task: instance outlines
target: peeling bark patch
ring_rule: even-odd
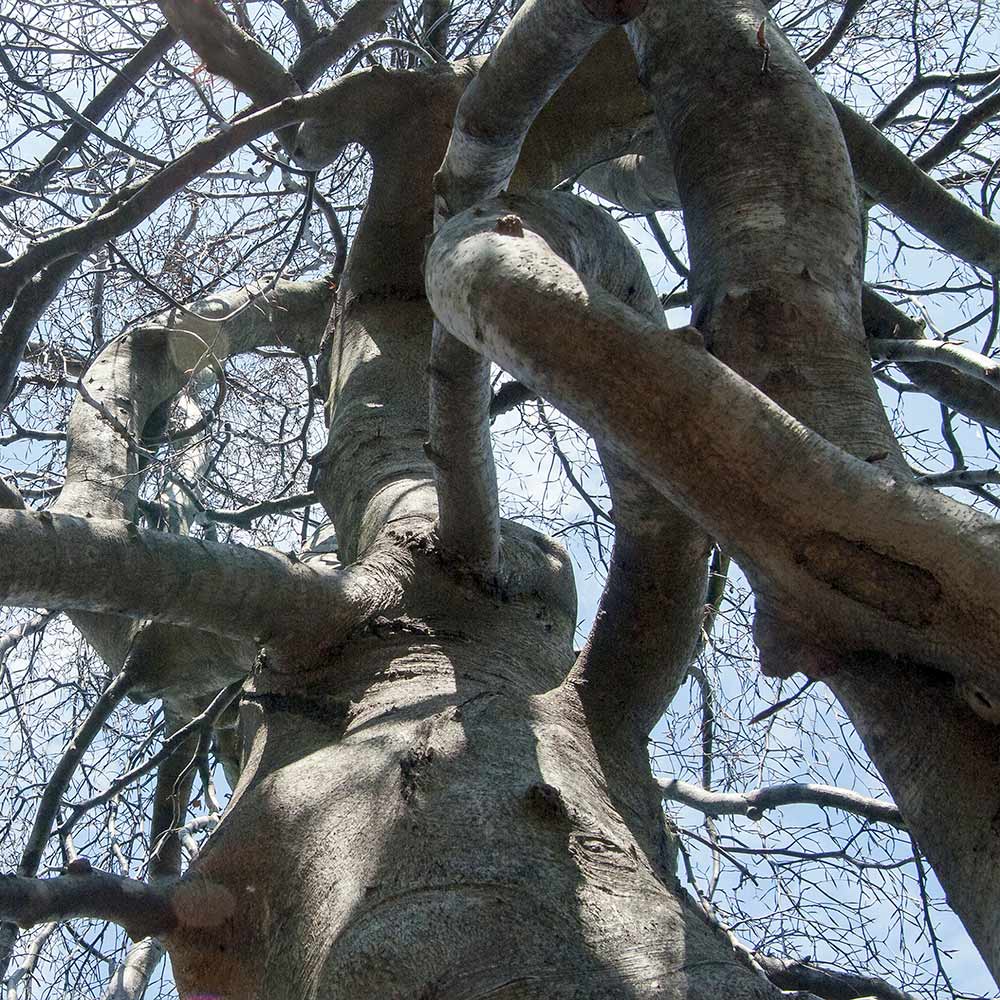
[[[934,575],[921,567],[900,560],[838,535],[825,532],[806,538],[796,559],[810,574],[851,599],[878,610],[891,620],[915,627],[925,626],[933,620],[935,607],[941,596],[942,588]]]
[[[431,640],[437,639],[469,642],[468,636],[459,631],[437,629],[421,621],[411,618],[390,619],[377,617],[350,637],[372,636],[378,639],[389,639],[399,635],[412,635]]]

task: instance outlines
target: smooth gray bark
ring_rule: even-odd
[[[619,531],[609,588],[585,653],[573,666],[574,594],[567,556],[556,544],[518,525],[502,524],[490,580],[471,573],[434,531],[440,512],[427,440],[431,314],[424,296],[424,242],[431,229],[432,175],[445,150],[457,101],[475,66],[429,72],[355,74],[336,91],[369,98],[302,130],[297,149],[316,165],[353,140],[371,151],[376,176],[334,310],[328,439],[315,488],[335,526],[341,559],[364,577],[362,600],[331,599],[308,565],[277,571],[268,555],[199,547],[226,593],[181,594],[178,567],[194,551],[181,539],[150,539],[151,564],[127,556],[146,536],[112,521],[132,513],[140,436],[157,404],[182,388],[177,375],[201,362],[121,341],[99,362],[87,411],[77,414],[66,503],[77,517],[2,514],[31,578],[14,569],[4,586],[20,601],[59,594],[68,602],[210,630],[261,625],[269,645],[240,701],[240,780],[224,822],[161,913],[179,984],[185,992],[272,1000],[372,996],[778,998],[680,891],[643,740],[650,720],[680,680],[698,628],[706,538],[693,522],[716,534],[741,557],[763,598],[760,636],[767,667],[825,673],[849,710],[987,958],[996,964],[995,848],[983,843],[1000,787],[989,761],[971,781],[975,744],[993,746],[968,706],[995,696],[997,593],[993,523],[906,481],[871,384],[862,324],[857,203],[845,147],[826,100],[780,38],[764,79],[755,37],[761,6],[680,1],[680,8],[653,7],[633,33],[689,228],[698,330],[667,331],[611,220],[570,200],[510,196],[446,225],[429,252],[426,273],[435,311],[466,345],[502,363],[596,434],[613,488]],[[563,167],[578,171],[608,139],[580,136],[555,153],[559,124],[541,115],[511,185],[528,185]],[[633,101],[588,104],[587,118],[618,140],[642,126]],[[117,577],[97,587],[59,572],[81,555],[85,578],[98,556],[119,558]],[[962,783],[954,824],[935,827],[934,800],[954,774]],[[150,594],[137,597],[140,570],[156,564],[166,597],[154,611]],[[910,739],[905,719],[926,719],[936,697],[941,731]],[[74,534],[43,569],[32,563],[57,533]],[[963,738],[928,776],[926,758],[957,733]],[[904,674],[872,649],[913,656]],[[249,595],[228,581],[270,582]],[[918,660],[954,673],[941,683]],[[12,894],[38,895],[38,883],[16,884]],[[501,74],[538,71],[513,59]],[[198,346],[185,334],[162,342]]]
[[[729,945],[680,894],[642,739],[628,728],[616,744],[608,735],[595,745],[600,712],[564,680],[572,664],[573,586],[565,552],[527,529],[504,525],[497,580],[485,588],[440,550],[432,530],[437,515],[431,468],[423,449],[428,391],[418,363],[430,347],[430,313],[420,293],[422,238],[431,231],[430,198],[421,203],[413,192],[427,191],[442,147],[419,158],[405,133],[372,150],[376,180],[345,274],[334,334],[329,442],[317,488],[334,520],[345,559],[388,537],[411,552],[420,581],[397,618],[375,621],[305,669],[260,670],[242,701],[244,770],[228,814],[195,865],[196,877],[230,888],[243,919],[210,933],[180,929],[167,939],[181,989],[249,998],[396,996],[599,997],[776,998],[764,980],[740,964]],[[416,108],[455,99],[446,78],[430,79]],[[412,125],[426,140],[435,133],[419,120]]]

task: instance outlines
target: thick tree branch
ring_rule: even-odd
[[[424,0],[421,9],[421,36],[423,44],[440,60],[445,58],[447,54],[449,34],[449,23],[451,19],[451,7],[450,0]]]
[[[647,214],[659,211],[679,210],[680,204],[672,169],[656,151],[662,151],[662,141],[649,130],[643,139],[636,140],[632,151],[587,168],[578,178],[580,184],[606,200],[638,213]]]
[[[115,971],[103,995],[101,1000],[140,1000],[144,997],[150,981],[165,953],[163,945],[155,937],[148,937],[135,942],[129,950],[124,961]]]
[[[905,824],[897,808],[891,803],[871,798],[849,790],[831,786],[802,783],[791,783],[766,787],[743,793],[727,793],[711,791],[677,779],[665,780],[658,781],[665,799],[682,804],[710,816],[733,815],[745,815],[756,820],[766,811],[788,805],[811,804],[840,810],[874,822],[883,822],[900,829],[905,829]]]
[[[138,464],[139,438],[153,413],[190,385],[197,371],[208,364],[218,373],[225,358],[259,347],[279,344],[308,353],[316,348],[332,298],[332,290],[324,281],[312,282],[279,282],[270,292],[255,286],[223,292],[184,309],[170,310],[109,343],[82,378],[92,402],[77,400],[70,414],[66,482],[50,512],[87,515],[97,519],[132,519],[144,475]],[[135,698],[161,697],[182,706],[211,694],[248,671],[254,653],[252,643],[199,632],[191,633],[171,625],[141,626],[130,620],[75,610],[70,617],[113,670],[120,666],[128,648],[140,652],[141,673],[130,695]]]
[[[1000,469],[994,468],[985,470],[967,469],[958,469],[945,472],[922,475],[917,477],[917,481],[928,486],[943,487],[963,487],[970,488],[993,484],[1000,484]]]
[[[532,228],[527,205],[521,206],[524,236],[498,234],[496,222],[512,208],[509,199],[461,216],[439,231],[427,257],[427,284],[434,311],[465,343],[481,351],[564,410],[599,439],[612,442],[629,462],[694,516],[741,563],[759,592],[774,598],[818,644],[844,650],[877,649],[934,663],[1000,698],[993,629],[982,626],[993,619],[1000,592],[993,521],[928,489],[893,479],[865,461],[855,459],[808,430],[706,352],[696,331],[679,331],[667,338],[573,272]]]
[[[398,9],[400,0],[359,0],[346,11],[332,28],[319,34],[302,47],[291,68],[290,72],[298,86],[305,90],[329,68],[345,56],[350,49],[368,35],[375,33]]]
[[[34,278],[18,295],[0,330],[0,408],[4,408],[10,399],[15,387],[19,365],[32,333],[45,310],[58,294],[67,279],[76,269],[82,259],[80,255],[70,255],[51,265]]]
[[[500,520],[496,475],[490,432],[490,409],[492,398],[489,361],[458,342],[440,324],[434,323],[429,370],[430,381],[429,441],[427,453],[434,466],[438,500],[438,531],[442,547],[477,573],[487,578],[497,571],[500,547]]]
[[[869,339],[869,348],[874,359],[916,363],[935,363],[949,367],[970,377],[1000,389],[1000,365],[981,354],[959,345],[945,341],[926,339]]]
[[[526,135],[539,111],[595,43],[619,18],[591,16],[587,8],[572,0],[529,0],[519,11],[460,101],[445,159],[435,181],[435,223],[499,191],[512,175]],[[435,324],[431,353],[430,456],[434,463],[439,505],[439,532],[442,545],[483,574],[495,573],[499,551],[499,515],[496,482],[489,427],[489,362],[454,340],[440,324]]]
[[[446,157],[435,183],[437,216],[446,218],[503,189],[514,171],[526,133],[544,105],[594,45],[607,31],[638,13],[642,4],[624,5],[615,12],[613,3],[603,6],[596,0],[588,5],[570,0],[529,0],[518,11],[488,59],[466,91],[460,103]]]
[[[595,729],[643,741],[678,689],[697,646],[702,623],[709,539],[693,522],[624,463],[599,439],[601,458],[611,491],[616,538],[608,576],[593,629],[566,682],[577,686]],[[667,336],[662,307],[640,257],[633,244],[609,216],[567,193],[510,197],[513,210],[529,204],[534,222],[544,227],[548,241],[560,255],[610,295],[640,313]]]
[[[1000,975],[1000,851],[995,823],[1000,807],[1000,728],[970,712],[969,703],[974,693],[944,676],[903,658],[865,657],[845,662],[827,681],[859,732],[919,846],[933,866],[956,911],[995,977]]]
[[[168,890],[130,879],[94,870],[46,879],[39,879],[8,875],[0,877],[0,918],[26,928],[48,921],[60,921],[84,917],[111,921],[123,927],[135,939],[170,931],[177,926],[178,920]]]
[[[199,524],[222,523],[248,527],[258,518],[304,508],[319,501],[314,493],[310,491],[275,499],[267,500],[235,510],[216,508],[205,509],[195,515],[194,523]]]
[[[945,250],[994,274],[1000,267],[1000,227],[952,195],[865,119],[831,96],[830,100],[841,125],[857,179],[864,192]],[[579,177],[583,186],[631,211],[645,213],[679,207],[676,178],[661,134],[654,130],[642,132],[627,154],[590,168]]]
[[[947,251],[994,274],[1000,273],[1000,226],[960,201],[924,172],[919,161],[914,162],[876,128],[855,112],[831,96],[830,101],[842,127],[858,182],[867,195],[884,206]]]
[[[173,29],[203,61],[209,72],[225,77],[260,107],[269,105],[299,93],[299,88],[289,72],[254,39],[229,19],[212,0],[158,0],[158,6]]]
[[[252,638],[261,645],[297,634],[330,640],[333,634],[343,634],[398,598],[399,591],[384,580],[393,578],[398,559],[392,551],[373,554],[371,560],[334,573],[324,568],[324,556],[302,563],[291,554],[227,545],[140,529],[130,522],[15,511],[0,512],[0,543],[7,557],[0,571],[0,593],[5,603],[17,606],[65,607],[183,625],[235,638]]]
[[[774,985],[785,991],[805,991],[811,996],[829,1000],[855,1000],[859,998],[870,998],[874,1000],[915,1000],[913,995],[905,993],[878,977],[823,968],[812,963],[769,956],[758,952],[751,952],[752,958]]]

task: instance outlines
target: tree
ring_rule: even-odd
[[[721,997],[901,995],[886,983],[743,947],[712,908],[680,886],[677,831],[663,820],[663,795],[715,816],[812,801],[908,831],[994,975],[1000,967],[997,607],[1000,585],[989,473],[970,473],[951,423],[957,413],[998,428],[995,361],[1000,231],[990,217],[997,190],[997,68],[981,58],[997,15],[957,2],[943,12],[765,9],[755,1],[528,0],[510,21],[500,9],[363,0],[344,13],[328,4],[163,0],[143,14],[100,3],[9,10],[4,62],[11,94],[3,222],[11,233],[0,286],[2,381],[13,445],[39,478],[24,493],[4,485],[0,590],[7,605],[49,609],[7,634],[10,649],[64,611],[110,672],[95,698],[93,667],[77,670],[87,711],[40,784],[13,874],[0,885],[5,961],[23,929],[84,916],[115,921],[137,941],[108,996],[140,996],[164,945],[183,997]],[[849,716],[896,803],[803,784],[741,796],[650,777],[646,737],[692,669],[723,574],[724,554],[738,562],[755,592],[754,636],[766,674],[823,681]],[[614,547],[597,618],[575,654],[576,594],[567,550],[527,524],[501,518],[490,419],[541,396],[539,428],[565,458],[548,405],[592,435],[609,488]],[[963,295],[987,326],[982,353],[937,339],[862,278],[869,232],[880,255],[925,238],[952,264],[922,290]],[[919,483],[876,390],[871,358],[896,361],[909,383],[942,402],[953,470]],[[576,185],[641,216],[684,272],[654,213],[683,209],[691,323],[672,330],[638,253],[612,215],[568,190]],[[150,856],[146,881],[78,856],[79,831],[127,800],[137,828],[148,805]],[[116,780],[95,785],[124,698],[163,701],[162,748],[133,728],[134,758]],[[220,824],[181,874],[193,778],[212,796],[212,758],[236,786]],[[240,544],[227,527],[304,509],[294,552]],[[39,370],[55,355],[70,410],[65,430],[39,429]],[[881,104],[866,118],[823,91],[814,72],[837,55],[831,86],[850,99],[862,73]],[[314,383],[325,410],[324,442],[308,470]],[[901,30],[910,42],[905,66],[877,64]],[[53,492],[53,450],[66,437],[62,486]],[[943,484],[973,489],[973,506],[937,491]],[[316,205],[330,234],[318,242],[308,222]],[[391,16],[398,30],[353,51]],[[63,871],[44,878],[43,862],[60,854]],[[513,378],[493,389],[491,361]],[[241,509],[205,502],[210,489]]]

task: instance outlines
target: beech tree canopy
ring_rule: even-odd
[[[1000,12],[975,0],[873,4],[860,0],[402,0],[0,1],[0,398],[0,684],[4,712],[0,974],[7,996],[269,1000],[541,998],[889,1000],[980,995],[1000,972],[1000,452],[1000,224]]]

